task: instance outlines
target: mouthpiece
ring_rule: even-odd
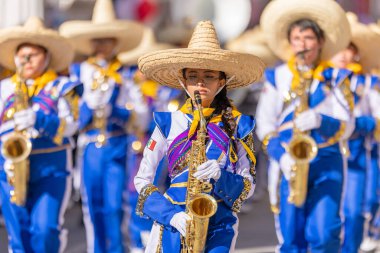
[[[201,105],[202,104],[201,95],[200,97],[200,92],[198,91],[194,91],[194,98],[197,105]]]

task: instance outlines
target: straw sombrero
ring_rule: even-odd
[[[115,53],[129,50],[137,46],[141,40],[144,28],[143,25],[136,22],[116,19],[113,5],[111,0],[97,0],[95,4],[91,21],[84,21],[78,20],[65,22],[60,26],[59,30],[62,36],[69,38],[75,49],[78,52],[85,55],[91,55],[93,51],[91,43],[91,39],[106,38],[117,38],[118,43],[115,49]]]
[[[359,51],[360,58],[359,62],[362,66],[365,73],[369,73],[372,69],[380,67],[380,59],[379,61],[380,53],[380,40],[379,27],[375,24],[366,25],[359,22],[357,16],[352,13],[347,13],[347,17],[349,21],[351,27],[352,37],[352,42],[358,47]]]
[[[273,66],[279,59],[272,51],[267,44],[265,36],[260,27],[257,26],[247,31],[237,38],[228,42],[226,45],[226,49],[237,52],[253,54],[259,57],[268,66]]]
[[[161,84],[176,88],[181,88],[178,78],[181,78],[183,82],[182,69],[187,68],[206,69],[226,72],[227,78],[234,77],[228,84],[226,88],[231,89],[248,85],[260,79],[264,69],[264,63],[256,56],[249,54],[244,54],[221,49],[214,27],[210,21],[200,21],[197,25],[187,48],[162,50],[147,54],[139,58],[138,64],[140,69],[146,77],[155,81]]]
[[[55,31],[50,29],[45,28],[41,20],[37,17],[30,17],[23,26],[10,27],[0,31],[0,65],[2,65],[6,68],[14,71],[16,68],[14,58],[15,53],[18,46],[24,43],[28,43],[41,46],[47,49],[51,56],[49,67],[57,71],[60,71],[66,68],[71,62],[74,56],[74,51],[69,42]]]
[[[287,36],[288,27],[294,22],[300,19],[310,19],[316,22],[324,32],[325,36],[325,42],[322,50],[321,59],[327,60],[347,46],[351,38],[350,27],[344,11],[335,1],[331,0],[273,0],[267,5],[262,14],[260,22],[261,27],[266,35],[269,46],[278,57],[287,62],[293,54],[288,41]]]
[[[157,43],[156,39],[155,39],[153,30],[152,29],[147,27],[144,31],[144,34],[139,46],[129,51],[120,53],[117,57],[123,64],[133,65],[137,65],[138,58],[145,54],[156,51],[166,49],[173,48],[174,46],[164,43]]]

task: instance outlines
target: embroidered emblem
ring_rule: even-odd
[[[147,143],[147,148],[151,150],[152,151],[154,151],[155,145],[156,147],[157,142],[151,138]]]

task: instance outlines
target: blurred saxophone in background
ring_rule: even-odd
[[[309,136],[309,133],[300,131],[296,126],[293,126],[293,135],[288,146],[288,151],[291,157],[295,160],[295,164],[293,165],[289,185],[290,190],[289,194],[288,201],[299,207],[303,205],[306,198],[308,181],[309,167],[310,161],[314,159],[317,154],[318,150],[317,144],[313,138]],[[301,64],[301,65],[297,67],[300,77],[300,83],[296,89],[295,94],[299,99],[299,103],[294,112],[294,117],[309,109],[309,100],[308,102],[310,86],[313,79],[311,71],[306,66]],[[302,62],[304,59],[304,54],[309,50],[305,50],[297,54]]]
[[[8,181],[13,188],[10,193],[11,197],[11,202],[21,206],[25,204],[27,193],[27,189],[30,171],[28,158],[31,152],[32,146],[29,135],[26,130],[18,131],[15,126],[13,131],[3,142],[1,148],[1,152],[3,156],[7,161],[4,166],[7,166],[6,170],[10,171],[12,176],[8,176]],[[17,112],[28,109],[29,105],[29,98],[27,88],[25,82],[22,77],[25,64],[30,61],[30,57],[26,57],[22,63],[17,66],[18,81],[16,83],[14,94],[14,104],[12,109],[11,118]]]

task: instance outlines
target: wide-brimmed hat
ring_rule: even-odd
[[[200,21],[197,25],[187,48],[162,50],[150,53],[140,57],[138,63],[140,70],[144,73],[146,77],[155,81],[161,84],[176,88],[181,88],[178,78],[184,81],[182,75],[182,69],[188,68],[201,69],[205,69],[225,72],[228,78],[233,77],[227,85],[228,89],[238,88],[253,83],[261,78],[265,64],[255,55],[239,53],[221,49],[216,33],[215,29],[211,21]]]
[[[0,30],[0,64],[6,68],[14,71],[16,67],[14,60],[14,56],[19,45],[26,43],[41,46],[45,48],[49,53],[51,58],[49,63],[49,67],[59,72],[69,66],[74,56],[74,51],[69,42],[55,31],[44,27],[42,20],[37,17],[32,17],[27,20],[23,26],[10,27]]]
[[[377,24],[372,24],[366,25],[360,22],[359,21],[357,16],[353,13],[349,12],[347,16],[351,27],[352,37],[351,41],[358,47],[359,51],[360,58],[359,63],[362,65],[364,72],[368,73],[374,68],[378,69],[380,66],[380,46],[380,28]]]
[[[244,53],[248,53],[253,54],[257,56],[268,66],[273,66],[279,59],[272,51],[269,47],[266,40],[265,35],[259,26],[257,26],[245,32],[237,38],[230,41],[225,45],[226,49],[237,52]]]
[[[136,65],[139,57],[140,57],[145,54],[156,51],[166,49],[173,48],[175,47],[171,45],[166,43],[158,43],[155,38],[154,33],[152,29],[147,27],[148,28],[145,28],[143,37],[138,47],[135,48],[129,51],[120,53],[117,57],[122,64]]]
[[[70,41],[73,45],[76,51],[82,54],[89,55],[93,54],[93,47],[90,40],[105,38],[116,38],[118,42],[115,51],[116,53],[129,50],[136,47],[139,43],[142,37],[144,26],[138,22],[116,19],[113,5],[111,0],[97,0],[95,4],[91,21],[85,21],[77,20],[64,22],[59,28],[59,32],[64,36],[70,39]]]
[[[334,0],[272,0],[265,8],[261,16],[260,25],[267,37],[268,45],[278,57],[285,61],[294,55],[289,44],[287,32],[290,25],[294,22],[301,19],[310,19],[317,23],[324,32],[325,40],[321,55],[321,60],[327,60],[347,46],[351,38],[350,26],[346,17],[344,10]]]

